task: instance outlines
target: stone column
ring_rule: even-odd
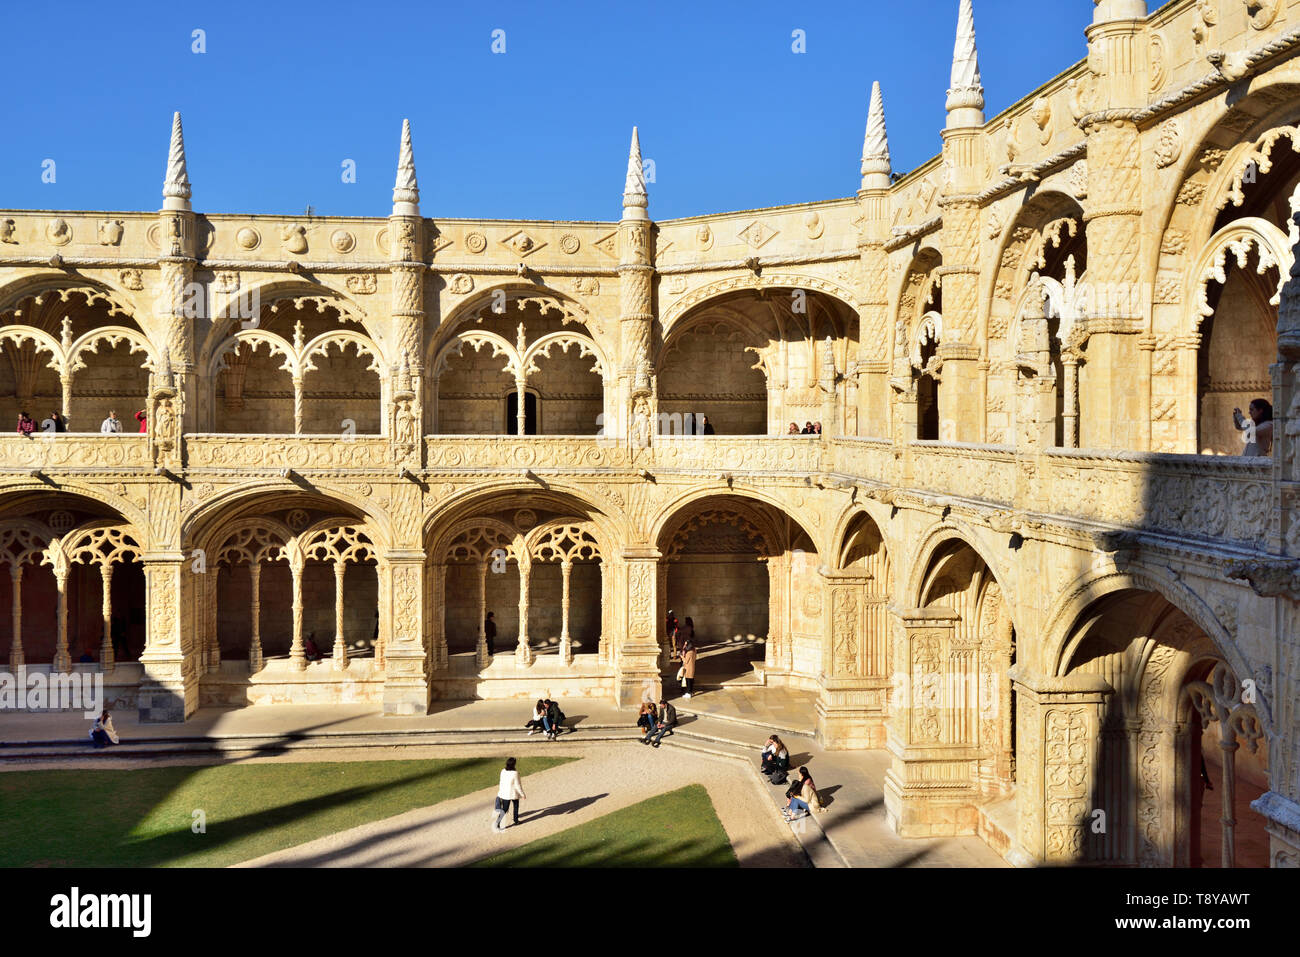
[[[637,705],[648,690],[658,700],[663,687],[658,667],[659,649],[657,638],[657,624],[654,619],[658,603],[656,599],[658,551],[654,548],[641,547],[626,549],[623,554],[625,577],[624,599],[613,630],[623,635],[623,640],[615,651],[615,698],[619,707]]]
[[[254,561],[249,565],[251,588],[250,613],[251,617],[251,635],[248,659],[250,674],[255,674],[260,671],[263,665],[263,657],[260,636],[260,587],[261,567],[259,561]]]
[[[332,670],[339,671],[345,670],[348,664],[346,644],[344,634],[344,602],[343,591],[346,566],[343,561],[336,561],[334,565],[335,587],[335,617],[336,635],[333,647],[332,658]]]
[[[570,576],[572,565],[571,561],[566,560],[561,563],[562,583],[562,600],[561,604],[562,626],[560,640],[560,654],[562,661],[566,664],[571,664],[573,660],[573,655],[569,627],[570,603]]]
[[[617,434],[632,438],[634,409],[638,398],[648,403],[652,394],[649,375],[651,367],[651,335],[654,316],[652,309],[653,257],[651,249],[651,222],[647,214],[648,199],[645,186],[638,134],[634,127],[623,196],[623,215],[618,228],[620,258],[618,268],[620,299],[620,360],[618,376],[619,393]],[[654,443],[652,423],[647,441]]]
[[[526,379],[521,371],[516,377],[515,385],[517,400],[516,425],[516,434],[520,436],[525,435],[526,417]]]
[[[874,673],[875,645],[882,636],[876,632],[882,623],[883,599],[869,599],[866,593],[868,577],[837,572],[823,580],[826,599],[823,603],[823,666],[819,681],[819,695],[816,706],[818,743],[828,749],[858,749],[883,747],[886,739],[886,707],[890,677]]]
[[[302,577],[305,566],[305,561],[300,552],[290,553],[290,564],[292,596],[291,602],[292,618],[292,640],[290,652],[291,667],[295,670],[301,671],[306,669],[307,665],[303,641],[302,627],[303,621]]]
[[[1023,866],[1045,863],[1070,864],[1087,858],[1098,799],[1095,775],[1101,731],[1101,717],[1112,686],[1100,675],[1076,674],[1063,677],[1038,676],[1017,665],[1009,672],[1017,695],[1017,786],[1018,830],[1009,860]],[[1100,808],[1111,818],[1120,818],[1117,809]]]
[[[519,562],[519,631],[516,652],[516,663],[521,666],[527,666],[532,664],[534,656],[529,643],[528,628],[529,598],[529,588],[531,573],[531,561],[529,556],[522,555]]]
[[[487,667],[491,660],[487,649],[485,628],[487,611],[486,602],[486,580],[489,564],[486,558],[480,560],[479,567],[479,599],[478,622],[478,635],[476,649],[476,662],[479,669]]]
[[[55,573],[57,594],[56,631],[56,648],[53,658],[52,671],[65,673],[71,671],[71,660],[68,646],[67,627],[67,582],[69,570],[66,566],[61,570],[56,567]]]
[[[23,569],[21,564],[13,564],[9,567],[12,589],[12,634],[9,661],[10,670],[15,671],[19,668],[25,667],[25,657],[22,642],[22,625],[21,584]]]
[[[426,613],[430,618],[431,643],[433,647],[433,667],[441,672],[447,670],[449,665],[445,623],[445,600],[447,565],[443,563],[435,563],[429,570],[431,580],[430,585],[431,597]]]
[[[302,426],[304,407],[303,376],[296,373],[292,375],[292,385],[294,396],[294,431],[296,435],[302,433]]]
[[[385,714],[426,714],[429,708],[430,690],[425,668],[427,656],[422,643],[423,629],[424,553],[419,549],[391,550],[380,565],[380,588],[386,597],[386,604],[390,611],[387,622],[381,622],[381,638],[384,642],[384,687],[383,710]]]
[[[185,626],[184,610],[190,608],[194,597],[193,576],[188,567],[188,556],[180,550],[146,553],[143,557],[146,591],[147,636],[145,649],[140,658],[145,672],[138,692],[138,715],[141,722],[176,722],[184,720],[199,707],[199,680],[193,631]]]
[[[101,648],[101,667],[106,672],[113,671],[115,666],[111,632],[112,618],[111,589],[112,575],[112,564],[106,562],[100,565],[101,579],[101,603],[103,626],[103,636]]]
[[[415,467],[422,467],[424,451],[423,380],[425,303],[424,298],[424,280],[428,267],[425,261],[426,236],[419,208],[419,193],[409,121],[404,120],[388,233],[391,258],[389,268],[392,284],[393,371],[400,387],[388,398],[388,404],[398,400],[408,405],[417,446],[406,458]]]
[[[1086,29],[1091,72],[1079,100],[1086,113],[1077,121],[1087,137],[1088,203],[1084,218],[1087,232],[1089,285],[1099,294],[1088,318],[1089,394],[1085,404],[1089,414],[1081,423],[1080,445],[1087,448],[1142,449],[1141,392],[1133,383],[1139,363],[1137,336],[1145,324],[1144,313],[1151,296],[1142,287],[1144,185],[1142,138],[1134,120],[1137,111],[1148,102],[1147,59],[1143,52],[1145,2],[1110,0],[1095,7],[1093,24]]]
[[[959,617],[951,608],[894,609],[895,648],[894,663],[902,681],[886,738],[892,761],[884,785],[887,822],[903,837],[973,834],[977,823],[975,772],[979,751],[964,730],[968,705],[959,686],[964,678],[962,645],[956,634]]]
[[[1063,428],[1062,444],[1064,448],[1078,448],[1078,417],[1079,413],[1078,390],[1078,358],[1074,353],[1067,351],[1061,357],[1064,371]]]

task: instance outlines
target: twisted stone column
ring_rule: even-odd
[[[14,564],[9,567],[12,589],[12,634],[9,661],[10,669],[14,671],[25,666],[25,657],[22,642],[21,582],[23,573],[22,564]]]
[[[343,590],[346,565],[341,561],[336,561],[334,565],[335,587],[335,619],[336,635],[333,647],[332,658],[332,670],[339,671],[345,670],[348,662],[346,644],[344,634],[344,605]]]
[[[112,671],[115,667],[111,633],[112,617],[111,591],[112,573],[112,564],[106,562],[100,565],[101,578],[103,634],[101,648],[101,666],[105,672]]]
[[[251,617],[251,635],[249,651],[249,669],[251,674],[255,674],[263,668],[263,655],[260,634],[260,583],[261,571],[260,562],[255,561],[249,565],[251,589],[250,611]]]

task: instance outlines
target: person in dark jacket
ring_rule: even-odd
[[[659,707],[659,717],[657,729],[642,739],[642,743],[651,743],[653,747],[658,748],[665,734],[672,734],[677,718],[675,707],[665,699],[661,700]]]
[[[562,729],[562,724],[565,719],[565,715],[554,700],[546,699],[547,712],[545,722],[548,740],[555,740]]]
[[[53,411],[50,417],[56,433],[66,433],[68,430],[67,425],[67,421],[59,411]]]
[[[487,650],[489,655],[495,655],[495,640],[497,633],[497,627],[494,618],[494,612],[487,612],[484,628],[485,639]]]

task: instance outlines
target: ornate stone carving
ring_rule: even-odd
[[[1160,128],[1154,152],[1154,156],[1157,168],[1167,168],[1175,164],[1181,156],[1183,148],[1183,138],[1181,122],[1175,117],[1166,121]]]
[[[333,249],[337,252],[343,254],[351,252],[356,247],[356,240],[354,235],[349,231],[342,229],[337,229],[331,233],[330,242]]]
[[[261,243],[261,236],[259,231],[250,226],[243,226],[236,232],[235,241],[240,248],[251,251],[259,247]]]
[[[124,222],[119,219],[107,219],[98,221],[98,242],[102,245],[115,246],[120,245],[124,230]]]
[[[358,274],[348,276],[345,281],[347,289],[354,294],[367,295],[375,293],[377,286],[377,277],[373,274]]]
[[[46,236],[50,243],[57,246],[67,245],[73,238],[72,226],[64,219],[60,217],[56,217],[48,222],[46,228]]]

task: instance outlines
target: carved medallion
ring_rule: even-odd
[[[120,245],[124,230],[124,224],[122,220],[100,220],[97,227],[99,244],[115,246]]]
[[[487,240],[484,234],[476,232],[470,232],[465,239],[465,247],[472,253],[478,254],[484,251],[487,244]]]
[[[235,237],[237,245],[246,250],[252,250],[257,248],[261,242],[261,237],[259,232],[251,226],[245,226],[238,230]]]
[[[472,277],[466,274],[457,274],[450,279],[449,288],[452,293],[459,295],[464,295],[472,292],[474,285]]]
[[[565,234],[559,239],[559,244],[562,251],[568,255],[572,255],[577,253],[580,247],[580,241],[577,236],[570,234]]]
[[[51,243],[57,246],[67,245],[72,239],[72,230],[70,225],[64,218],[56,218],[47,223],[46,234]]]
[[[330,239],[331,245],[336,252],[343,254],[349,253],[355,248],[356,242],[355,237],[347,230],[339,229],[332,233]]]

